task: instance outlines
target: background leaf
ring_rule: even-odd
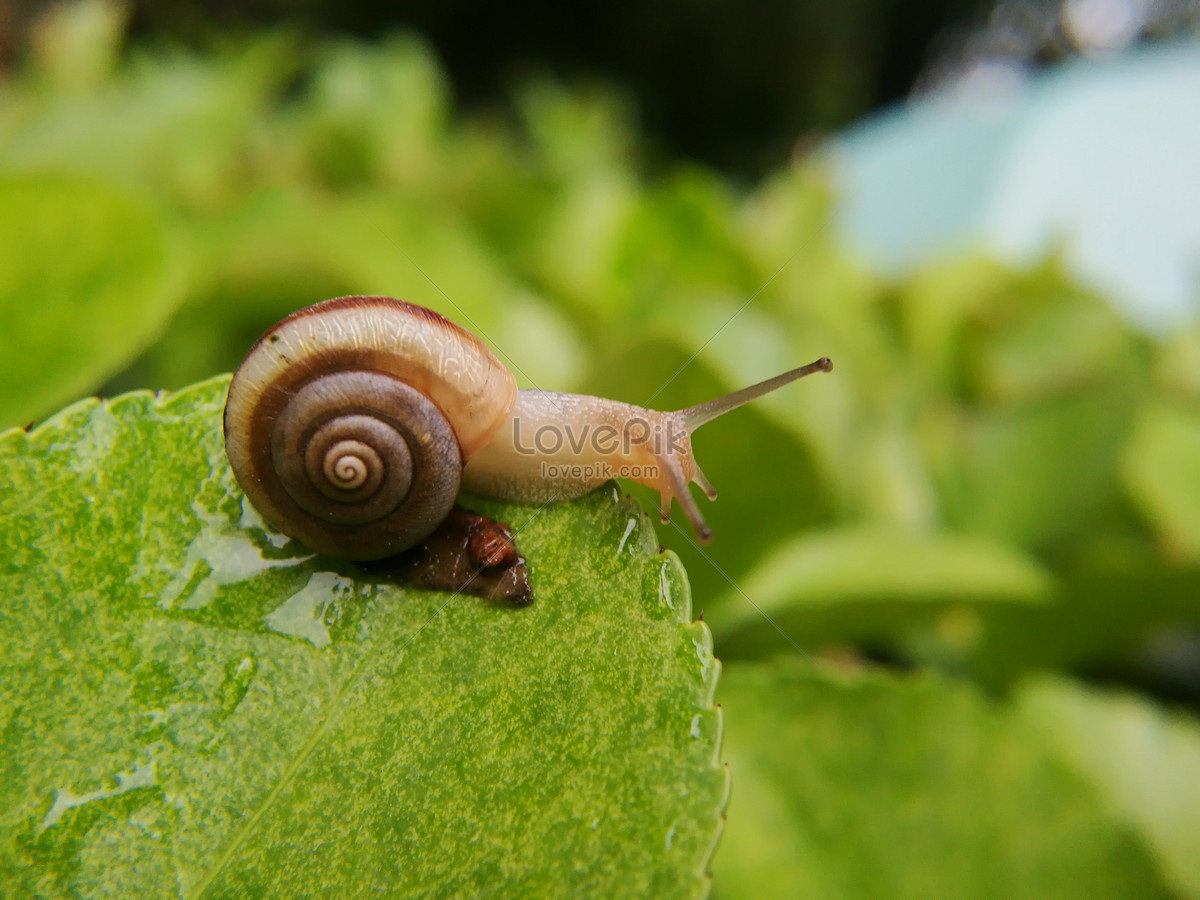
[[[1190,559],[1200,558],[1200,418],[1194,410],[1164,403],[1145,410],[1137,423],[1127,449],[1124,461],[1124,474],[1132,497],[1154,527],[1175,552]]]
[[[1045,734],[1048,745],[1096,790],[1098,796],[1112,814],[1133,826],[1155,855],[1167,881],[1182,897],[1200,897],[1200,793],[1200,785],[1193,776],[1200,763],[1200,725],[1193,717],[1171,715],[1131,695],[1108,695],[1084,690],[1064,680],[1042,679],[1027,686],[1018,697],[1019,714]]]
[[[799,612],[808,607],[895,602],[940,603],[971,601],[1035,602],[1045,599],[1052,585],[1050,576],[1033,563],[999,544],[967,536],[933,535],[924,537],[880,530],[850,529],[796,538],[776,548],[722,603],[731,609],[720,619],[725,633],[762,623],[762,612],[773,616],[792,610]]]
[[[0,427],[25,423],[48,413],[116,372],[161,333],[179,298],[169,261],[166,235],[154,211],[129,192],[96,181],[47,175],[0,179],[0,331],[8,343],[0,358]]]
[[[796,661],[780,659],[771,664],[729,666],[719,696],[728,713],[727,758],[738,779],[715,872],[716,893],[723,898],[749,897],[844,898],[963,897],[1170,897],[1144,849],[1075,772],[1061,763],[1020,719],[992,706],[971,689],[926,676],[907,679],[862,672],[826,672]]]

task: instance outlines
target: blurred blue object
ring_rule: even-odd
[[[977,247],[1024,265],[1058,249],[1073,276],[1110,298],[1136,325],[1155,333],[1195,318],[1200,306],[1200,43],[1188,42],[1142,50],[1109,59],[1078,59],[1030,79],[1013,70],[965,80],[958,87],[881,114],[834,140],[832,148],[840,191],[838,226],[846,240],[885,274],[898,275],[929,258]]]

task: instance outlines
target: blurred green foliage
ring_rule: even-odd
[[[1132,330],[1102,300],[1067,281],[1052,255],[1033,271],[1010,271],[983,257],[932,260],[904,284],[873,278],[831,236],[832,177],[817,157],[775,174],[747,193],[731,189],[709,170],[683,165],[650,183],[637,172],[637,135],[619,98],[533,83],[518,96],[521,122],[456,117],[438,65],[418,38],[309,47],[277,33],[208,57],[120,48],[121,18],[107,6],[70,9],[42,31],[28,69],[0,87],[0,191],[6,264],[0,274],[0,332],[6,344],[0,404],[10,426],[46,414],[73,391],[176,387],[234,367],[258,333],[289,310],[340,293],[386,293],[429,306],[488,338],[525,386],[589,392],[660,408],[679,408],[827,354],[837,368],[706,427],[694,447],[721,500],[704,508],[717,542],[702,550],[677,526],[660,528],[661,540],[679,553],[735,686],[728,702],[762,706],[730,724],[733,747],[785,739],[798,760],[812,735],[858,714],[848,698],[793,700],[745,687],[739,667],[791,684],[790,663],[771,675],[776,655],[813,654],[854,670],[868,654],[939,672],[954,685],[930,691],[897,678],[871,701],[885,710],[880,752],[914,753],[959,726],[942,708],[912,744],[899,739],[910,705],[967,704],[978,741],[1021,755],[1005,721],[1031,670],[1096,675],[1195,704],[1200,593],[1200,331],[1185,330],[1155,342]],[[1132,744],[1127,755],[1079,775],[1067,753],[1064,794],[1119,847],[1126,828],[1148,863],[1131,863],[1124,884],[1148,884],[1164,852],[1153,810],[1113,807],[1105,784],[1154,763]],[[840,802],[838,790],[808,794],[786,765],[768,764],[753,776],[768,787],[739,796],[736,766],[730,818],[762,823],[785,812],[752,797],[780,792],[798,822]],[[1200,777],[1200,744],[1193,723],[1181,729],[1175,765],[1160,778]],[[793,853],[785,843],[751,866],[728,864],[738,894],[762,896],[753,879]],[[872,804],[864,813],[885,818],[864,840],[904,840],[903,820]],[[1200,887],[1160,865],[1157,877],[1181,895],[1200,896]],[[1083,704],[1102,719],[1122,705],[1100,693]],[[980,830],[1025,827],[1018,806]],[[992,778],[992,763],[962,768],[964,784]],[[920,792],[941,774],[906,774]],[[838,677],[806,676],[836,695]],[[826,896],[890,896],[866,887]],[[1058,896],[1049,880],[1031,894]],[[1195,807],[1185,826],[1200,829]]]

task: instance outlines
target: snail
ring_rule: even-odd
[[[812,372],[832,370],[827,357],[734,393],[683,410],[662,412],[597,397],[517,388],[515,378],[478,337],[432,310],[386,296],[345,296],[321,302],[289,314],[259,339],[232,377],[224,412],[225,447],[236,479],[265,522],[317,552],[353,561],[380,560],[420,544],[450,515],[461,490],[505,500],[539,504],[582,496],[615,476],[629,477],[660,492],[662,521],[668,522],[672,499],[678,501],[702,543],[713,537],[687,487],[695,481],[711,500],[717,495],[695,462],[689,441],[694,430],[716,417]]]

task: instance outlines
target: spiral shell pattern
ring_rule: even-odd
[[[428,536],[448,514],[458,494],[465,459],[500,427],[516,399],[513,377],[480,341],[457,325],[424,308],[386,297],[345,297],[319,303],[293,314],[268,331],[251,350],[231,381],[224,417],[226,447],[235,476],[251,502],[269,524],[318,552],[353,560],[377,559],[400,552]]]

